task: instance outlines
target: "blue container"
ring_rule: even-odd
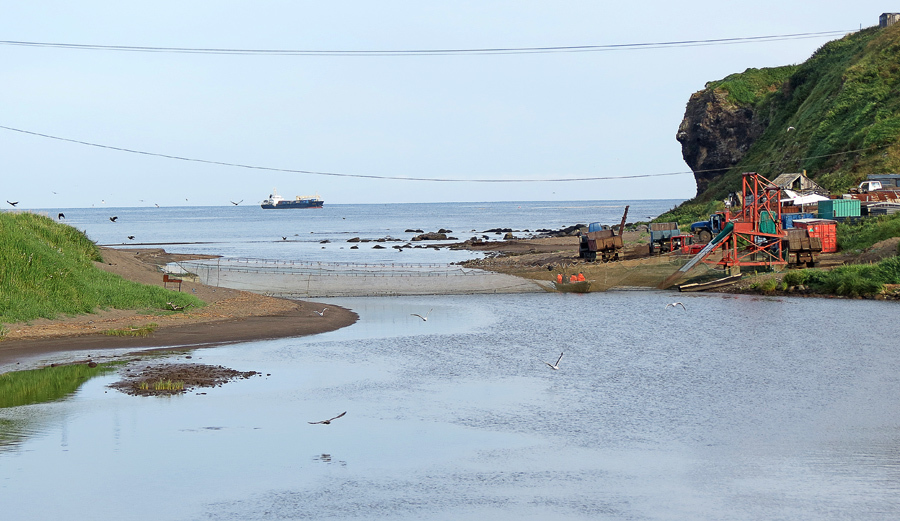
[[[793,223],[794,220],[803,219],[810,219],[815,217],[815,215],[811,213],[794,213],[790,214],[782,214],[781,218],[782,222],[782,228],[786,229],[795,227]]]

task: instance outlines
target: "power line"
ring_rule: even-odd
[[[746,37],[619,44],[527,47],[471,48],[383,50],[336,50],[205,48],[76,44],[70,43],[0,40],[0,45],[99,51],[196,54],[240,55],[372,57],[401,56],[489,55],[530,54],[598,52],[653,49],[768,42],[788,40],[831,37],[856,31],[853,30],[815,32]]]
[[[44,138],[99,148],[148,156],[190,162],[257,170],[338,177],[389,180],[436,182],[489,183],[528,183],[614,180],[647,178],[682,175],[710,172],[728,172],[731,168],[704,169],[673,172],[626,175],[622,176],[600,176],[569,178],[515,179],[478,178],[473,179],[434,178],[371,175],[303,170],[261,166],[185,157],[112,146],[56,136],[0,125],[1,129]],[[875,150],[887,147],[891,145],[876,145],[874,146],[829,154],[793,159],[784,159],[775,161],[744,165],[743,168],[750,169],[794,162],[799,163],[806,161]]]
[[[258,170],[350,178],[389,180],[440,182],[504,183],[559,182],[609,180],[668,176],[693,174],[689,171],[621,176],[603,176],[572,178],[516,179],[467,179],[385,176],[343,173],[303,170],[261,166],[185,157],[112,146],[56,136],[0,125],[1,129],[39,137],[99,148],[148,156],[191,162]]]

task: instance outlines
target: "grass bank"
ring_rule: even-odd
[[[128,281],[119,276],[102,271],[94,266],[93,261],[102,262],[100,249],[80,231],[70,226],[56,222],[48,217],[26,212],[17,213],[3,212],[0,216],[0,325],[41,318],[53,319],[63,315],[88,314],[102,309],[169,310],[168,301],[180,306],[191,305],[201,307],[204,303],[192,295]],[[0,326],[0,337],[5,329]]]

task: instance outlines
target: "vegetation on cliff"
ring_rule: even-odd
[[[682,224],[708,213],[708,203],[722,199],[731,191],[739,191],[741,172],[755,171],[770,179],[786,172],[806,171],[809,176],[834,193],[841,193],[863,181],[867,174],[900,172],[900,24],[886,28],[869,28],[825,44],[804,64],[768,69],[751,69],[708,84],[706,91],[725,92],[727,102],[746,112],[752,112],[754,124],[764,125],[765,129],[741,155],[738,162],[713,179],[706,176],[700,193],[686,203],[678,216]],[[677,214],[664,214],[659,220],[671,220]],[[699,182],[701,173],[694,171]]]
[[[201,307],[204,303],[192,295],[166,290],[160,287],[138,284],[98,269],[91,263],[102,261],[100,249],[80,231],[70,226],[58,223],[47,217],[28,212],[16,213],[2,212],[0,216],[0,324],[32,320],[38,318],[55,318],[61,314],[73,315],[91,313],[98,309],[167,309],[167,302],[173,302],[180,306],[191,304]]]

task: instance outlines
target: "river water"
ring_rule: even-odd
[[[900,518],[900,358],[895,333],[896,303],[637,291],[585,294],[533,294],[346,298],[327,301],[359,312],[361,321],[348,328],[316,336],[245,343],[193,351],[191,361],[176,355],[175,361],[215,364],[266,375],[170,398],[127,396],[106,387],[118,377],[111,375],[88,381],[74,396],[59,402],[0,410],[0,502],[3,520],[59,519],[272,520],[301,519],[392,520],[525,519],[722,520],[879,520]],[[308,423],[348,412],[328,426]],[[427,323],[410,314],[431,311]],[[687,310],[665,306],[677,298]],[[547,367],[564,352],[557,371]]]

